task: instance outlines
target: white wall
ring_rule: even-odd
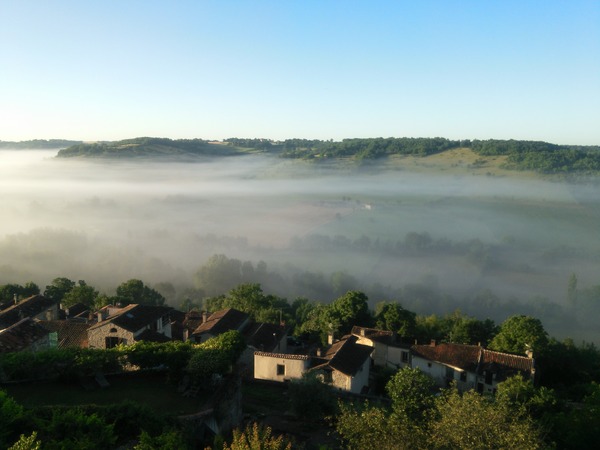
[[[274,353],[254,352],[254,378],[259,379],[277,381],[283,381],[293,379],[301,378],[303,374],[309,368],[309,356]],[[283,374],[277,374],[278,365],[283,367]]]

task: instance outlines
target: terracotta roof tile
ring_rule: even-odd
[[[193,334],[198,334],[209,333],[213,335],[217,335],[232,330],[240,330],[249,318],[248,314],[232,308],[221,310],[210,315],[205,322],[199,325],[196,329]]]

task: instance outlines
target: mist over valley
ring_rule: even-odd
[[[136,277],[162,291],[173,306],[179,306],[184,299],[218,295],[242,282],[259,282],[265,291],[292,300],[298,296],[327,303],[351,289],[366,292],[374,309],[376,302],[392,299],[421,314],[443,314],[460,308],[462,312],[500,322],[512,314],[530,314],[540,318],[551,335],[599,342],[595,320],[599,311],[600,242],[597,237],[600,223],[600,189],[596,183],[573,183],[554,178],[490,174],[473,170],[423,170],[414,163],[394,166],[384,162],[325,164],[253,154],[185,161],[59,159],[56,150],[0,150],[0,284],[34,282],[42,289],[58,276],[84,281],[109,294],[123,281]],[[579,293],[577,304],[567,302],[567,285],[572,274],[576,274]],[[239,271],[224,275],[225,267],[214,267],[232,260],[239,262]]]

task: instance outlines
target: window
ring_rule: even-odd
[[[460,381],[462,382],[466,382],[467,380],[467,374],[464,370],[463,372],[460,372]]]
[[[281,364],[277,364],[277,374],[278,376],[282,376],[285,375],[285,365]]]
[[[326,383],[331,383],[333,382],[332,371],[326,370],[324,373],[323,381]]]
[[[409,353],[407,352],[402,351],[401,354],[401,359],[402,363],[408,363],[409,361]]]

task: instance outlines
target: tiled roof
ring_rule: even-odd
[[[57,320],[53,321],[41,321],[38,323],[50,332],[57,332],[58,347],[61,348],[69,347],[88,348],[88,337],[87,330],[90,328],[91,324],[67,320]]]
[[[231,330],[236,330],[240,331],[243,326],[249,318],[248,314],[232,308],[221,310],[210,315],[205,322],[199,325],[196,329],[193,334],[198,334],[209,333],[215,336]]]
[[[509,354],[487,350],[479,346],[445,343],[433,345],[415,345],[410,348],[413,355],[467,371],[476,372],[480,373],[484,370],[491,370],[495,372],[509,372],[518,371],[531,373],[534,369],[534,360],[528,357]]]
[[[274,351],[285,334],[285,328],[279,325],[264,323],[253,323],[243,334],[248,345],[266,352]]]
[[[13,352],[21,351],[26,349],[36,342],[48,336],[49,332],[35,321],[29,318],[25,318],[7,328],[0,331],[0,353]]]
[[[27,317],[34,317],[49,309],[57,304],[57,302],[41,295],[35,295],[33,296],[22,300],[17,304],[0,311],[0,328],[5,328],[14,324]]]
[[[415,340],[407,336],[401,337],[391,331],[377,329],[358,326],[354,326],[351,331],[351,334],[361,338],[361,337],[390,346],[401,348],[409,348]]]
[[[331,346],[322,357],[314,358],[314,362],[318,364],[312,369],[319,369],[328,367],[332,368],[349,376],[354,376],[374,350],[372,347],[356,343],[358,339],[356,336],[346,336]]]
[[[172,309],[171,307],[163,306],[131,304],[118,310],[111,316],[93,325],[90,329],[94,329],[103,326],[107,323],[112,323],[121,327],[128,331],[135,332],[167,315]]]
[[[266,357],[270,357],[282,359],[306,360],[310,360],[310,356],[306,355],[298,354],[278,353],[266,352],[256,351],[255,350],[254,355]]]

